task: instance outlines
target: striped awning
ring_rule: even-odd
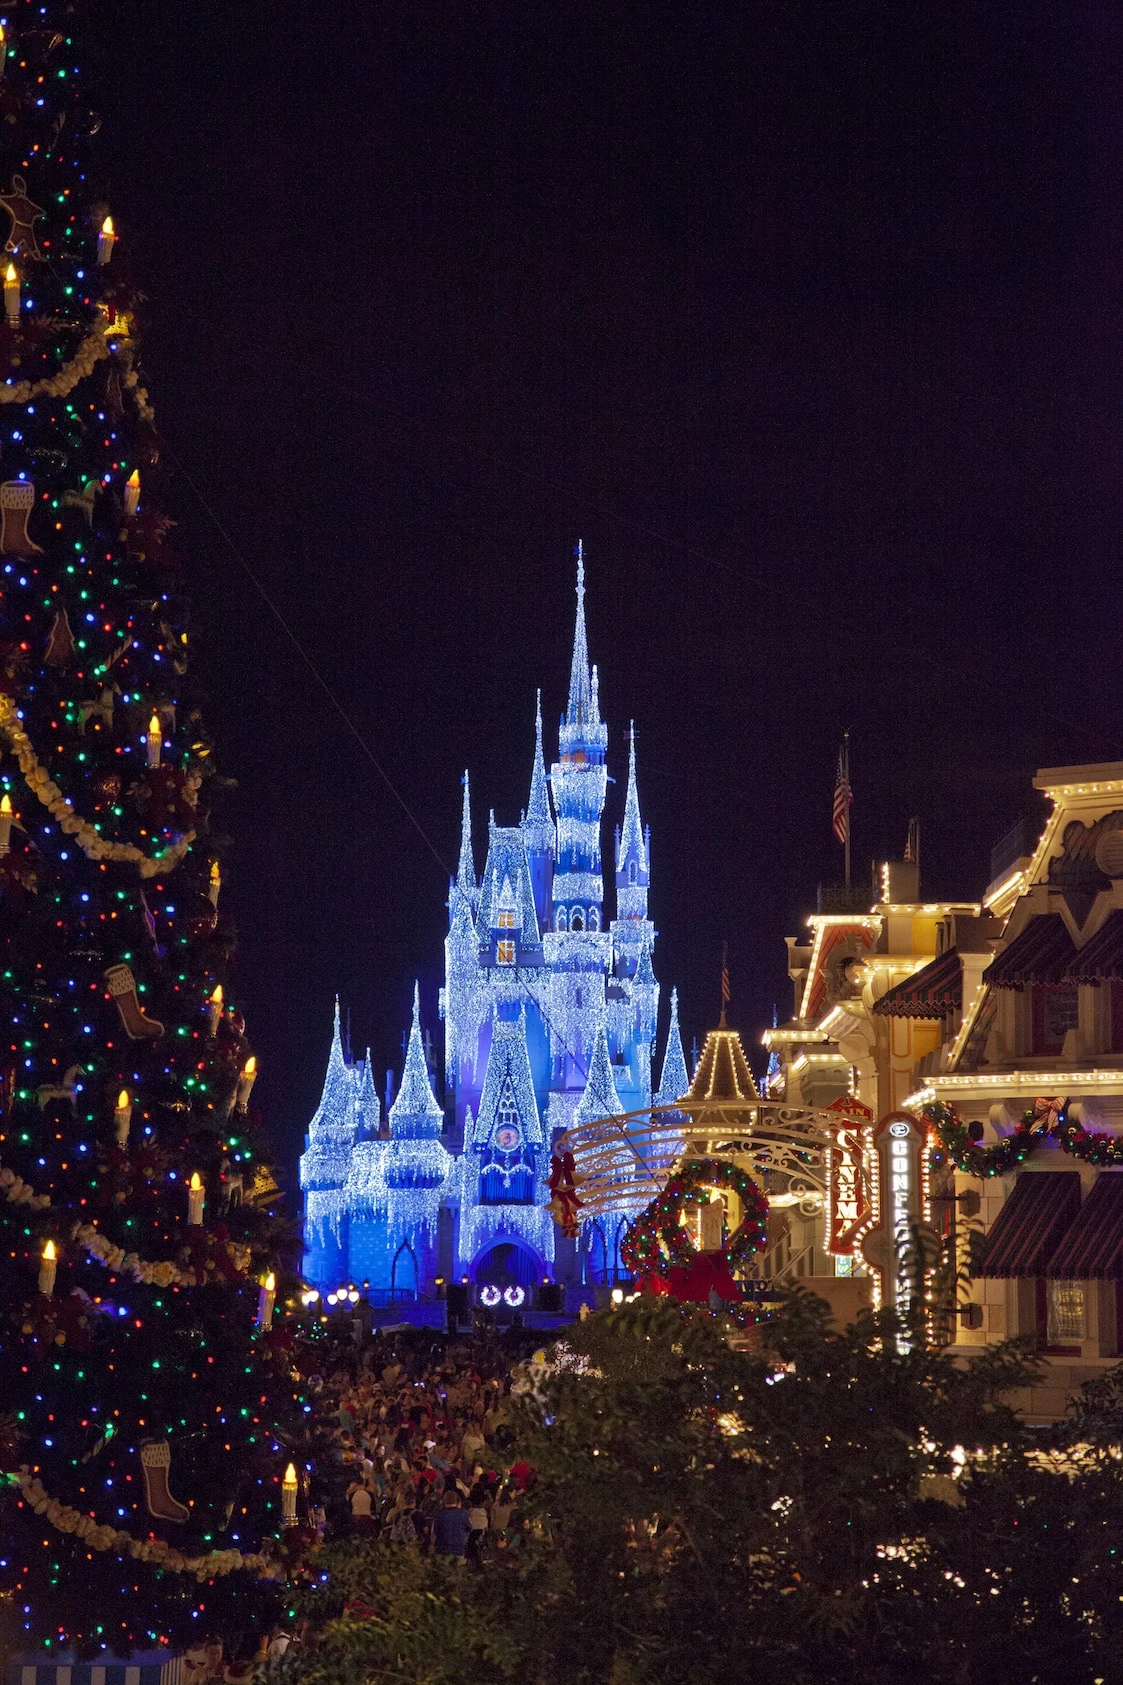
[[[1075,1221],[1064,1237],[1048,1265],[1047,1274],[1052,1277],[1074,1281],[1123,1278],[1123,1174],[1103,1172],[1098,1177],[1082,1206]]]
[[[46,1658],[43,1654],[19,1656],[8,1659],[4,1673],[5,1685],[181,1685],[185,1675],[184,1660],[181,1655],[170,1656],[165,1652],[145,1652],[127,1660],[112,1657],[81,1660],[65,1653]]]
[[[1044,1276],[1054,1255],[1078,1216],[1080,1209],[1080,1176],[1078,1171],[1033,1171],[1020,1174],[986,1237],[982,1276],[1003,1278]]]
[[[875,1002],[873,1012],[880,1015],[918,1019],[941,1019],[961,1009],[963,992],[962,967],[957,950],[953,947],[889,990]]]
[[[1059,913],[1037,915],[991,964],[984,974],[983,980],[994,987],[1020,990],[1027,984],[1060,984],[1068,974],[1076,957],[1076,951],[1064,920]]]
[[[1123,909],[1115,909],[1109,915],[1102,926],[1078,951],[1066,974],[1066,981],[1074,983],[1091,983],[1123,979]]]

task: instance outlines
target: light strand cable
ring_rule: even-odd
[[[298,654],[351,735],[382,780],[446,876],[451,876],[450,868],[429,836],[406,799],[379,760],[309,653],[300,641],[278,606],[241,552],[220,518],[163,434],[156,430],[160,442],[197,501]]]

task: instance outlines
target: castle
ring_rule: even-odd
[[[477,877],[473,854],[469,781],[465,772],[459,866],[450,887],[444,982],[438,1007],[445,1027],[444,1106],[439,1103],[421,1029],[418,992],[399,1088],[384,1119],[369,1061],[352,1062],[342,1043],[338,1011],[322,1098],[310,1124],[299,1176],[305,1195],[305,1276],[324,1291],[351,1282],[403,1296],[430,1291],[437,1277],[526,1290],[531,1283],[615,1280],[627,1216],[584,1224],[579,1242],[562,1238],[547,1209],[551,1143],[574,1122],[627,1113],[680,1097],[689,1085],[673,994],[658,1088],[652,1093],[660,989],[652,966],[656,932],[648,913],[650,838],[640,819],[634,735],[630,733],[627,791],[614,849],[616,918],[606,918],[601,839],[607,790],[608,728],[600,713],[597,669],[588,654],[583,555],[577,546],[577,609],[567,708],[559,727],[558,757],[546,775],[540,698],[528,803],[519,825],[500,827],[490,815],[484,871]]]

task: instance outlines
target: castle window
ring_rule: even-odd
[[[574,908],[571,916],[570,925],[571,931],[584,931],[584,916],[580,908]]]
[[[500,939],[497,944],[497,963],[501,965],[515,965],[515,944],[513,940],[507,939]]]
[[[567,930],[568,926],[568,910],[563,906],[558,909],[556,923],[556,927],[559,932],[563,932]]]
[[[588,921],[588,929],[595,932],[599,930],[599,911],[595,906],[589,910]]]
[[[628,866],[628,882],[629,886],[635,886],[637,879],[637,868],[635,860],[630,860]]]
[[[516,921],[514,909],[509,907],[501,907],[498,911],[497,922],[498,928],[505,929],[511,929],[515,928]]]

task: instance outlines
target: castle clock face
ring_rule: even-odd
[[[519,1144],[519,1132],[513,1125],[505,1124],[496,1131],[496,1142],[499,1148],[505,1151],[514,1150]]]

